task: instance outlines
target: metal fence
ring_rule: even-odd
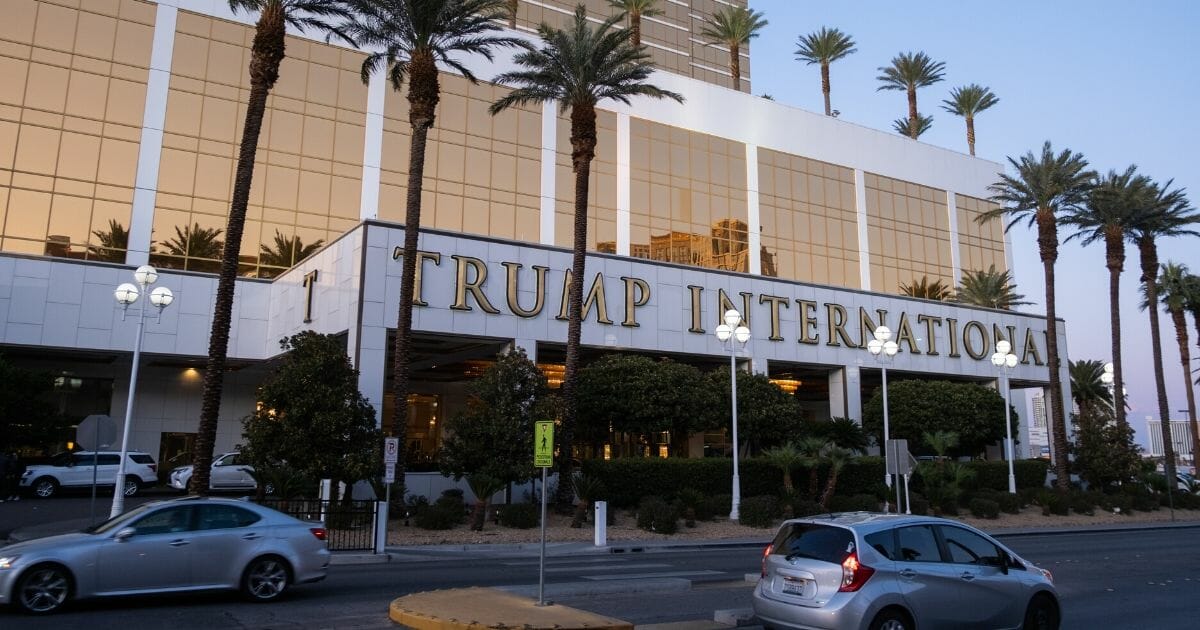
[[[281,499],[267,498],[258,503],[302,520],[323,522],[326,529],[328,546],[331,551],[374,550],[377,502],[369,500],[337,501],[314,499]]]

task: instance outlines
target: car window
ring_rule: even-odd
[[[223,505],[199,505],[200,512],[197,529],[202,530],[225,529],[249,526],[261,520],[261,516],[249,510],[235,506]]]
[[[154,462],[153,458],[147,454],[131,454],[130,457],[133,461],[139,464],[153,464]]]
[[[131,524],[136,530],[137,535],[143,535],[169,533],[183,532],[191,530],[191,506],[176,506],[153,512]]]
[[[839,564],[854,550],[854,538],[852,532],[844,528],[813,523],[791,523],[784,526],[774,540],[772,546],[772,554],[795,558],[809,558]]]
[[[94,464],[95,454],[90,453],[86,454],[80,454],[76,453],[71,456],[71,465],[76,466],[91,466]]]
[[[217,466],[232,466],[239,465],[238,455],[232,454],[222,458],[218,463]]]
[[[898,528],[897,533],[897,542],[898,560],[916,562],[941,562],[941,556],[935,535],[931,526],[925,525]]]
[[[101,454],[97,456],[99,466],[115,466],[119,464],[120,460],[120,456],[117,454]]]
[[[1000,566],[1000,552],[997,546],[985,538],[965,529],[957,527],[943,526],[941,530],[943,538],[950,556],[950,561],[954,563],[990,566]]]
[[[864,537],[866,544],[885,557],[894,561],[897,557],[895,550],[895,535],[894,530],[888,530],[874,533]]]
[[[52,466],[63,467],[71,464],[74,456],[70,453],[61,453],[54,456],[50,462]]]

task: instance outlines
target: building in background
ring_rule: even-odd
[[[1036,390],[1031,397],[1031,411],[1029,419],[1026,424],[1028,437],[1027,444],[1028,449],[1027,456],[1031,458],[1050,458],[1051,454],[1047,418],[1047,406],[1044,390]]]
[[[1187,419],[1176,420],[1172,419],[1170,423],[1171,436],[1178,463],[1195,468],[1195,461],[1193,455],[1193,447],[1190,423]],[[1147,415],[1146,420],[1149,440],[1148,456],[1159,458],[1164,457],[1162,422]]]

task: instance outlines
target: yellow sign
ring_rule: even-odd
[[[548,468],[553,466],[554,436],[554,421],[540,421],[535,423],[534,462],[535,467]]]

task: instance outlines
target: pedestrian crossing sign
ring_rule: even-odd
[[[548,468],[553,466],[554,436],[554,421],[540,421],[535,423],[534,460],[535,467]]]

